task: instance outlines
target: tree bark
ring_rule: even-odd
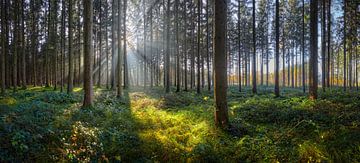
[[[256,33],[255,24],[256,26],[255,21],[255,12],[256,8],[255,4],[256,6],[255,0],[253,0],[252,5],[253,3],[252,16],[252,24],[253,22],[252,26],[253,34],[252,32],[253,36],[253,48],[252,65],[252,91],[255,95],[257,92],[257,81],[256,81],[257,79],[256,74],[257,76],[256,69]]]
[[[68,12],[69,16],[68,21],[68,37],[69,41],[68,50],[68,62],[69,60],[68,81],[67,92],[68,94],[72,93],[73,89],[73,74],[74,76],[73,70],[74,72],[73,65],[73,48],[72,50],[73,44],[72,46],[73,40],[73,8],[72,6],[73,0],[68,0]]]
[[[275,31],[276,29],[275,35],[275,39],[276,43],[275,48],[275,96],[278,97],[280,96],[279,83],[279,0],[276,0],[275,20]]]
[[[91,60],[93,53],[92,40],[92,36],[93,12],[93,4],[92,0],[85,0],[83,4],[84,6],[84,98],[83,107],[87,107],[92,105],[93,101],[93,89],[92,70],[92,58]]]
[[[214,97],[216,105],[215,116],[215,124],[219,127],[226,129],[230,126],[229,125],[227,100],[226,92],[227,94],[227,75],[226,71],[227,67],[226,56],[226,35],[227,13],[227,1],[223,0],[224,1],[216,0],[214,3],[215,14],[214,23],[214,36],[213,40],[214,54],[214,71],[215,69],[214,78]]]
[[[169,44],[170,40],[170,0],[168,0],[167,3],[166,20],[166,45],[165,67],[165,92],[168,93],[170,92],[170,42]]]
[[[317,47],[318,39],[318,34],[317,36],[318,27],[317,22],[318,24],[318,17],[317,13],[318,9],[318,2],[317,0],[313,0],[311,1],[310,2],[310,51],[309,70],[309,91],[310,99],[317,99],[318,78],[318,68],[317,64],[318,46]]]
[[[117,36],[118,42],[118,61],[117,65],[118,69],[117,75],[118,73],[117,88],[117,97],[120,98],[122,97],[123,90],[122,83],[122,60],[121,45],[121,1],[118,1],[118,6],[117,4],[118,10],[118,16],[117,20],[118,26],[118,38]]]

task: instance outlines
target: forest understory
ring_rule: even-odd
[[[114,91],[98,88],[94,89],[95,101],[93,107],[81,108],[84,90],[75,87],[73,95],[55,91],[50,87],[31,87],[14,93],[9,90],[7,96],[0,96],[0,145],[0,161],[30,162],[79,161],[162,162],[181,162],[194,161],[217,162],[336,162],[360,162],[360,94],[356,92],[344,92],[339,89],[334,88],[325,92],[319,91],[319,99],[311,100],[299,89],[283,88],[281,97],[276,98],[271,92],[273,88],[267,87],[260,87],[258,95],[252,95],[250,87],[245,87],[243,92],[238,92],[237,88],[231,86],[228,92],[229,112],[231,128],[226,130],[215,127],[213,111],[214,107],[213,92],[204,92],[199,95],[194,91],[164,94],[162,88],[155,87],[144,91],[143,87],[134,87],[124,92],[124,96],[119,100],[116,96]]]

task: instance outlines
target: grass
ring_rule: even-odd
[[[132,88],[124,93],[124,98],[120,99],[116,98],[115,92],[99,88],[95,89],[96,102],[92,108],[81,109],[82,95],[82,88],[75,88],[74,94],[70,95],[54,91],[50,88],[32,87],[0,98],[0,162],[18,162],[27,161],[49,162],[58,161],[105,161],[144,162],[200,162],[312,162],[360,162],[360,94],[355,92],[345,92],[335,89],[320,93],[320,98],[315,101],[308,100],[307,96],[299,90],[287,88],[283,90],[281,98],[275,98],[270,89],[260,88],[259,95],[252,95],[250,88],[245,88],[243,92],[238,92],[236,87],[230,89],[228,93],[230,122],[239,132],[235,133],[222,131],[214,126],[213,117],[214,104],[212,92],[205,92],[199,95],[193,92],[185,92],[165,94],[160,87],[145,91],[141,88]]]

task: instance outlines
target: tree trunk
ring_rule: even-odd
[[[68,83],[67,92],[68,94],[72,93],[73,89],[73,74],[74,76],[73,70],[74,72],[73,65],[73,51],[72,47],[73,37],[73,8],[72,6],[73,0],[68,0],[68,10],[69,16],[68,21],[68,37],[69,41],[68,50],[68,59],[69,63],[68,78]]]
[[[112,0],[112,23],[111,28],[112,38],[111,47],[112,51],[111,52],[111,78],[110,76],[111,84],[111,89],[114,89],[115,87],[115,81],[116,65],[115,52],[116,54],[115,48],[116,50],[116,24],[117,26],[116,20],[116,14],[117,6],[116,8],[117,2],[116,0]]]
[[[122,60],[121,45],[121,1],[118,1],[118,6],[117,4],[118,10],[118,16],[117,20],[118,26],[118,38],[117,36],[118,42],[118,61],[117,65],[118,69],[117,76],[118,74],[117,87],[117,97],[120,98],[122,97],[123,90],[122,83]]]
[[[255,12],[256,8],[255,4],[255,0],[253,0],[252,5],[253,3],[252,18],[252,24],[253,22],[252,26],[253,34],[252,32],[253,36],[253,48],[252,65],[252,91],[255,95],[257,92],[256,69],[256,33],[255,24],[256,26],[255,21]]]
[[[326,84],[329,89],[330,85],[330,69],[331,53],[331,45],[330,47],[331,43],[331,0],[328,0],[328,7],[327,20],[328,18],[327,27],[327,43],[328,41],[327,46],[327,73],[326,78],[327,76],[327,82]]]
[[[169,44],[170,40],[170,0],[168,0],[167,3],[166,20],[166,45],[165,68],[165,92],[168,93],[170,92],[170,42]]]
[[[227,13],[227,1],[214,1],[215,16],[214,21],[214,38],[213,42],[214,52],[214,66],[215,70],[214,77],[214,97],[216,105],[215,114],[215,124],[220,127],[226,129],[229,127],[228,110],[226,92],[227,94],[227,74],[226,49],[225,51],[226,45],[226,35]]]
[[[14,46],[13,60],[12,71],[13,78],[12,82],[13,86],[13,92],[16,92],[17,90],[17,59],[18,61],[17,57],[19,52],[18,51],[19,49],[18,45],[20,45],[19,40],[20,42],[19,35],[19,22],[18,18],[19,14],[17,9],[20,2],[19,1],[21,0],[15,0],[14,4],[13,5],[15,11],[14,12],[14,28],[13,41],[16,43],[12,45]]]
[[[305,3],[304,1],[306,0],[302,0],[302,86],[303,92],[304,94],[306,90],[305,79]]]
[[[127,58],[127,40],[126,42],[127,38],[126,22],[127,6],[127,0],[124,0],[123,9],[124,10],[123,13],[124,14],[123,19],[123,28],[124,32],[123,30],[124,37],[123,35],[124,39],[123,48],[124,54],[123,58],[124,62],[124,87],[125,89],[129,88],[130,83],[129,82],[129,76]]]
[[[1,94],[4,95],[5,93],[5,72],[6,74],[5,67],[5,55],[7,55],[7,49],[6,34],[5,34],[7,30],[6,29],[6,24],[7,18],[6,20],[7,12],[6,6],[7,6],[6,0],[2,0],[1,3],[1,31],[5,31],[3,32],[1,32],[1,52]]]
[[[279,83],[279,0],[276,0],[275,20],[275,31],[276,29],[275,35],[275,39],[276,43],[275,48],[275,96],[278,97],[280,96]]]
[[[92,105],[93,101],[93,89],[92,70],[92,59],[91,59],[93,54],[92,45],[92,36],[93,12],[93,4],[92,0],[85,0],[83,4],[84,6],[84,98],[83,107],[87,107]]]
[[[344,5],[344,21],[343,23],[344,29],[343,33],[344,32],[343,44],[344,56],[343,56],[344,58],[343,65],[344,63],[343,67],[344,69],[343,76],[344,74],[343,79],[343,88],[345,92],[346,90],[347,85],[346,82],[347,75],[346,72],[346,61],[347,63],[346,54],[346,50],[347,52],[346,45],[346,36],[347,32],[346,25],[346,18],[347,14],[346,11],[347,13],[346,7],[347,9],[347,3],[346,5],[347,1],[345,0],[343,1]]]
[[[322,90],[325,91],[326,83],[326,60],[325,56],[326,52],[326,17],[325,19],[326,13],[325,1],[322,1],[322,16],[321,21],[322,19],[321,28],[322,28],[321,33],[322,34],[321,41],[321,46],[322,46],[321,50],[322,68]]]
[[[198,9],[198,18],[197,25],[198,23],[197,36],[197,92],[199,95],[201,91],[200,80],[200,74],[201,76],[200,71],[201,62],[200,55],[200,46],[201,42],[200,44],[201,31],[200,31],[201,29],[200,24],[201,26],[201,21],[200,23],[201,17],[201,2],[202,1],[198,0],[197,11]]]
[[[187,65],[188,67],[187,60],[188,60],[187,57],[187,53],[188,49],[187,48],[187,10],[186,12],[187,5],[187,1],[184,1],[184,9],[183,13],[184,21],[184,64],[183,62],[184,66],[184,90],[187,91],[188,91],[188,78]]]
[[[314,0],[310,1],[310,51],[309,70],[309,91],[310,99],[317,99],[318,78],[317,59],[318,51],[317,53],[318,48],[317,44],[318,42],[318,38],[317,34],[318,28],[317,22],[318,24],[318,17],[317,13],[318,9],[318,2],[317,0]]]
[[[175,0],[175,12],[176,28],[175,26],[176,30],[176,41],[175,45],[176,51],[176,72],[177,76],[176,80],[177,78],[176,85],[176,92],[179,92],[180,90],[180,61],[179,44],[179,28],[178,30],[179,26],[178,15],[179,10],[178,9],[179,7],[178,2],[179,4],[178,0]]]

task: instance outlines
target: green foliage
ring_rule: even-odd
[[[275,98],[270,88],[260,87],[259,95],[252,95],[250,88],[245,87],[243,92],[238,92],[237,88],[230,88],[228,96],[229,102],[229,113],[232,127],[239,130],[240,134],[235,134],[217,129],[213,121],[213,96],[211,92],[205,92],[199,95],[193,92],[186,92],[163,94],[163,90],[156,88],[145,92],[141,89],[135,88],[126,92],[123,98],[118,99],[114,92],[101,89],[95,91],[96,101],[93,107],[81,108],[82,96],[81,90],[71,95],[51,91],[53,88],[41,88],[37,87],[23,90],[0,99],[0,161],[20,162],[24,161],[53,162],[79,162],[102,161],[149,162],[264,162],[360,162],[360,114],[359,93],[353,92],[344,93],[337,90],[324,92],[320,92],[320,100],[310,101],[300,90],[292,89],[284,89],[280,98]]]

